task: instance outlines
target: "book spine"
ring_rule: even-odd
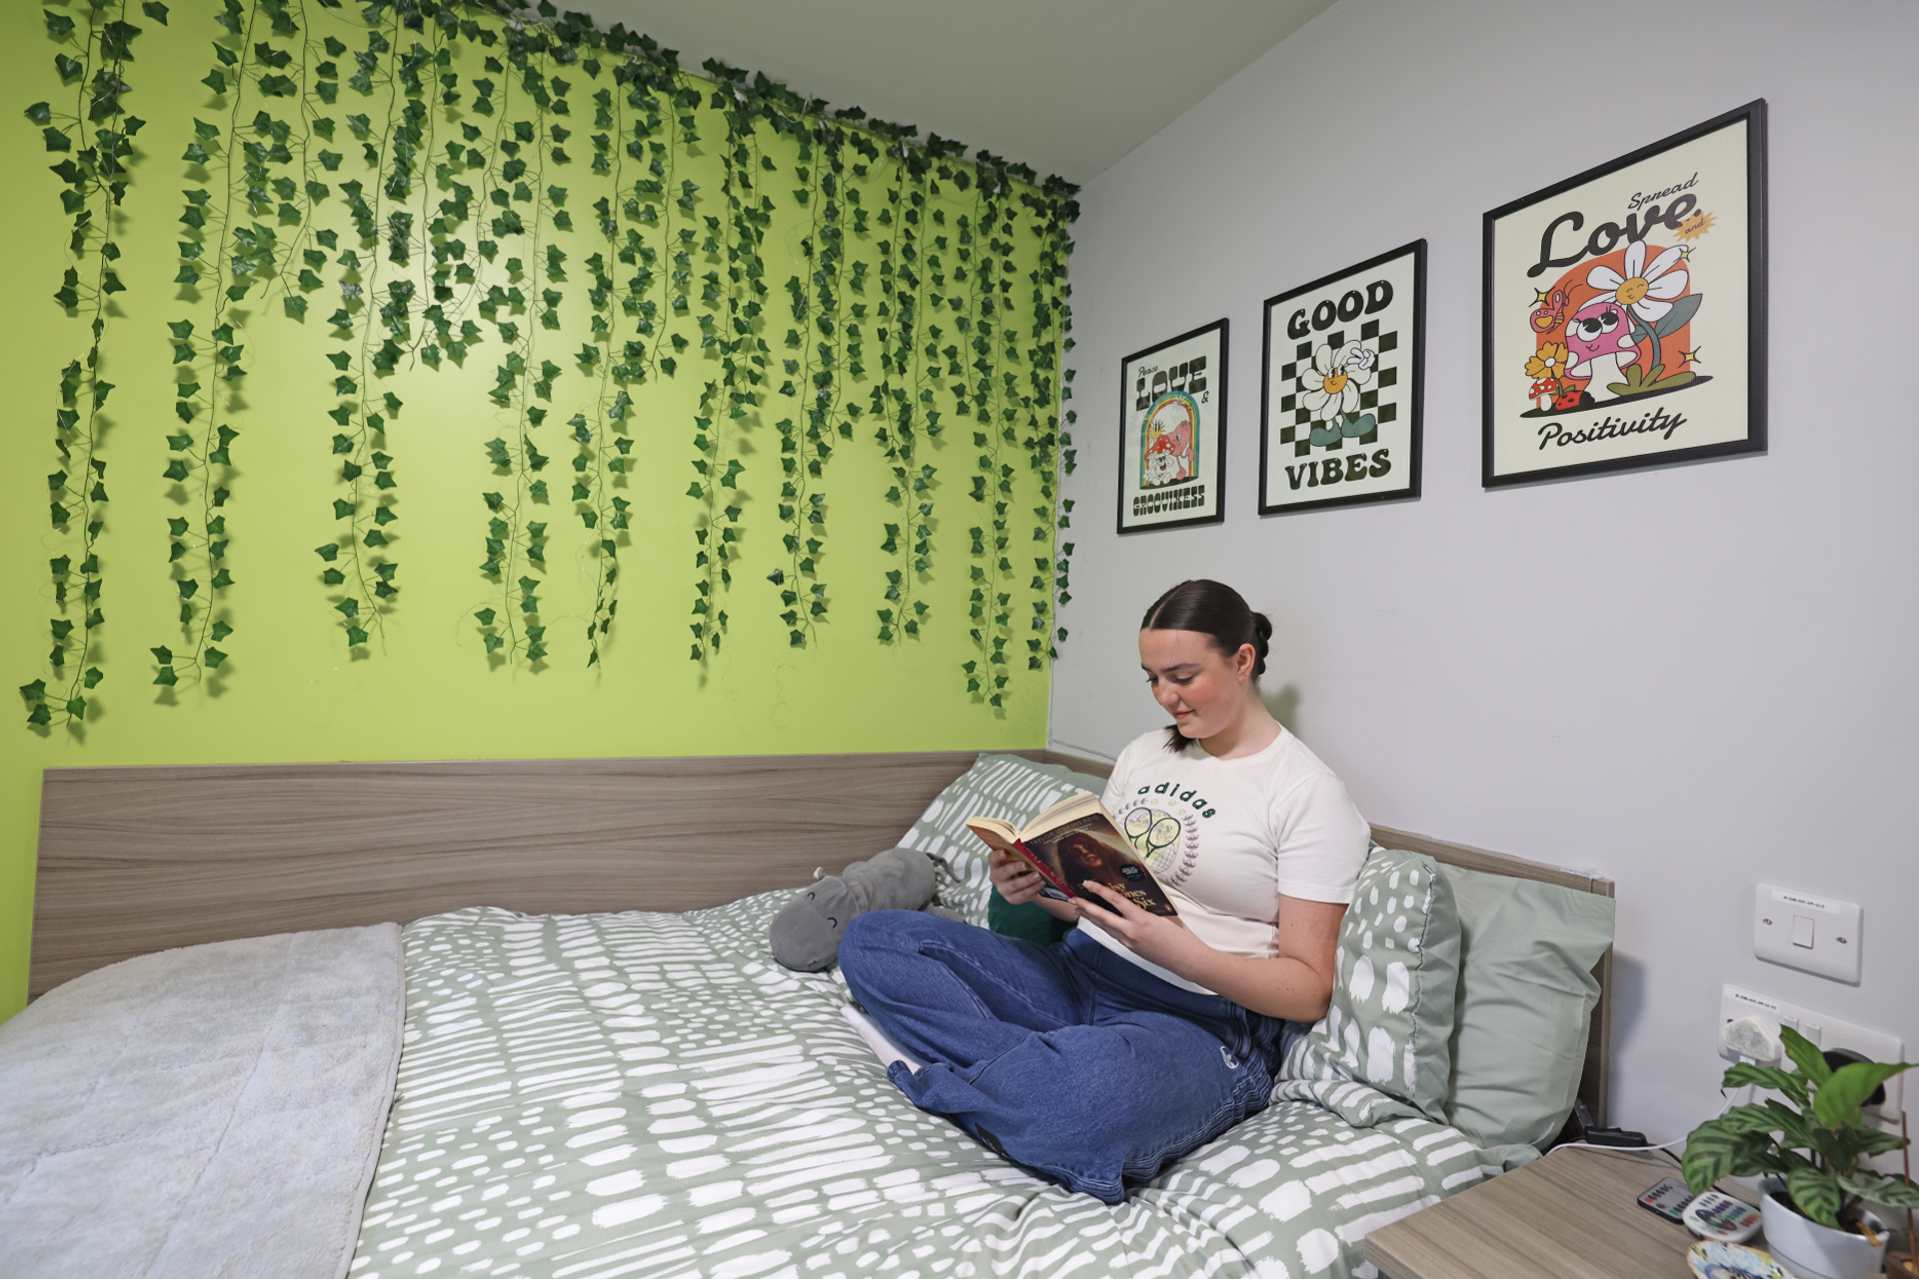
[[[1043,859],[1034,853],[1023,841],[1015,838],[1015,846],[1047,882],[1070,898],[1078,896],[1069,885],[1052,872]]]

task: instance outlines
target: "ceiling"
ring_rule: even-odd
[[[1096,176],[1330,4],[1332,0],[964,0],[673,0],[562,0],[561,8],[585,10],[606,26],[618,21],[680,52],[681,66],[696,70],[709,56],[766,74],[805,95],[940,134],[1079,183]]]

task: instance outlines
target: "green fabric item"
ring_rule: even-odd
[[[1615,901],[1560,886],[1447,867],[1441,871],[1453,890],[1462,933],[1458,999],[1451,1047],[1453,1073],[1444,1120],[1483,1144],[1546,1144],[1559,1133],[1574,1105],[1586,1053],[1590,1016],[1600,993],[1593,971],[1613,941]]]
[[[991,890],[987,906],[987,926],[993,932],[1043,946],[1052,945],[1064,937],[1073,925],[1056,918],[1035,903],[1014,904],[1007,902],[995,888]]]
[[[1459,976],[1460,928],[1451,888],[1428,855],[1373,846],[1359,873],[1352,902],[1342,922],[1336,950],[1336,980],[1327,1015],[1289,1049],[1282,1073],[1287,1079],[1361,1082],[1410,1107],[1409,1113],[1438,1121],[1443,1117],[1451,1073],[1451,1041]]]

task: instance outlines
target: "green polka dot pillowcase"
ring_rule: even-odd
[[[1335,984],[1327,1016],[1307,1031],[1290,1033],[1280,1075],[1284,1096],[1289,1082],[1299,1084],[1298,1095],[1364,1113],[1348,1117],[1374,1122],[1387,1117],[1395,1100],[1424,1118],[1443,1123],[1451,1066],[1449,1043],[1454,1024],[1460,953],[1460,924],[1450,886],[1430,856],[1373,845],[1363,866],[1337,942]],[[1358,1091],[1338,1085],[1365,1085]]]

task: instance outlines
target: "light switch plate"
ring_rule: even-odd
[[[1760,884],[1755,891],[1753,921],[1754,951],[1758,958],[1851,984],[1859,984],[1861,977],[1861,938],[1862,910],[1858,904],[1825,898],[1771,884]]]

